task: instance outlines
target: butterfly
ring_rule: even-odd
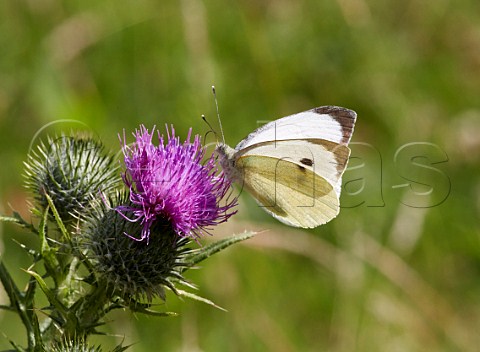
[[[219,162],[227,178],[238,183],[251,194],[263,209],[281,222],[294,227],[313,228],[328,222],[338,215],[340,208],[339,200],[342,184],[342,176],[346,168],[350,154],[349,143],[353,132],[357,114],[353,111],[342,107],[332,106],[322,106],[270,122],[253,131],[234,148],[224,143],[217,143],[216,151],[219,156]]]

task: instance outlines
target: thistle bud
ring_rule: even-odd
[[[82,211],[95,195],[101,192],[107,192],[118,185],[120,179],[118,170],[113,161],[113,157],[106,154],[101,143],[90,138],[77,136],[67,136],[63,134],[57,138],[48,137],[46,144],[42,142],[35,151],[30,154],[25,165],[26,186],[32,192],[34,200],[32,212],[37,214],[42,212],[48,205],[46,194],[51,198],[64,223],[71,221],[78,212]]]
[[[190,240],[178,236],[169,222],[157,221],[150,229],[151,234],[149,244],[145,241],[135,241],[125,234],[133,236],[138,235],[142,232],[142,224],[130,221],[126,218],[130,213],[123,215],[105,203],[98,203],[98,207],[85,218],[81,227],[81,236],[76,237],[83,239],[81,246],[86,249],[86,255],[93,265],[99,281],[107,285],[108,290],[128,301],[130,299],[151,301],[155,297],[165,298],[165,286],[175,291],[172,279],[183,281],[179,270],[183,265],[182,257],[188,250],[185,246]],[[108,201],[113,204],[129,204],[127,195],[122,195]]]

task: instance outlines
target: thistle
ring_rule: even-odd
[[[91,138],[71,135],[71,136],[62,135],[54,138],[48,137],[47,143],[42,142],[35,151],[29,154],[25,167],[26,185],[33,195],[34,203],[32,210],[36,215],[41,214],[48,205],[46,194],[51,198],[63,221],[67,223],[74,219],[76,214],[84,209],[94,196],[101,191],[107,193],[119,184],[118,170],[113,163],[113,157],[105,153],[103,145],[99,142]]]
[[[205,151],[197,135],[191,143],[191,133],[182,144],[172,128],[165,138],[159,134],[159,146],[152,144],[153,133],[142,126],[135,133],[136,141],[129,147],[123,139],[123,150],[126,168],[123,177],[127,189],[121,190],[120,173],[111,156],[104,152],[102,145],[93,139],[75,136],[50,138],[39,146],[37,152],[29,155],[26,165],[27,186],[31,190],[34,200],[32,211],[39,219],[38,225],[30,224],[16,213],[11,217],[0,216],[0,220],[16,223],[38,237],[40,244],[39,249],[21,245],[32,257],[33,264],[26,271],[31,277],[23,292],[17,285],[0,259],[0,279],[11,303],[0,307],[17,312],[25,326],[29,351],[53,350],[58,351],[100,351],[100,346],[88,346],[87,339],[90,334],[102,333],[98,330],[104,323],[103,319],[112,309],[128,309],[133,312],[159,316],[172,316],[176,313],[155,311],[150,308],[155,297],[165,300],[165,290],[169,289],[179,296],[193,299],[218,307],[212,302],[193,293],[182,290],[181,286],[194,287],[183,276],[185,272],[213,254],[253,235],[245,234],[229,237],[195,249],[189,248],[203,233],[209,233],[211,227],[228,219],[235,213],[236,198],[222,202],[230,188],[230,183],[217,168],[213,154],[204,161]],[[37,287],[43,292],[49,303],[44,309],[35,305]],[[12,346],[19,351],[25,350],[12,341]],[[120,345],[114,351],[122,351],[127,348]],[[41,324],[37,315],[46,316]],[[76,226],[65,226],[75,220]],[[57,241],[60,232],[64,241]]]
[[[156,222],[169,223],[176,234],[181,237],[189,237],[195,239],[208,232],[210,227],[225,221],[236,212],[231,210],[236,204],[236,198],[222,206],[220,202],[232,185],[223,173],[219,171],[213,154],[207,161],[202,163],[206,151],[201,145],[200,138],[197,134],[191,143],[191,129],[185,142],[181,144],[172,126],[170,133],[167,127],[167,136],[166,141],[163,135],[158,134],[159,145],[155,146],[152,142],[154,131],[150,132],[143,126],[133,134],[136,140],[130,147],[123,139],[123,148],[126,170],[122,177],[130,192],[130,204],[119,206],[115,208],[129,220],[142,224],[142,231],[138,237],[130,233],[125,233],[130,237],[139,241],[149,241],[152,227]],[[129,212],[133,216],[126,216]]]
[[[150,242],[133,240],[124,233],[128,233],[134,236],[143,232],[141,223],[128,221],[127,217],[133,214],[127,213],[122,215],[104,202],[100,202],[95,210],[91,212],[82,225],[82,235],[75,238],[83,238],[82,247],[86,249],[86,255],[92,263],[99,282],[107,286],[107,290],[121,297],[127,302],[134,300],[145,300],[149,302],[157,296],[165,300],[165,287],[176,291],[173,281],[187,282],[179,273],[189,264],[185,261],[185,256],[191,252],[186,246],[189,242],[187,238],[177,236],[170,224],[162,218],[153,224],[150,230]],[[130,204],[126,194],[120,194],[109,200],[109,204]],[[122,207],[129,207],[133,205],[125,205]]]
[[[195,238],[208,231],[209,227],[227,220],[233,213],[232,209],[236,202],[236,198],[220,206],[220,202],[230,188],[230,183],[223,174],[218,171],[213,155],[204,162],[205,150],[201,145],[199,135],[195,136],[192,144],[190,132],[186,140],[182,145],[172,126],[171,133],[167,130],[167,138],[158,135],[159,145],[155,146],[152,142],[153,133],[142,126],[134,134],[136,141],[129,147],[123,139],[123,148],[126,169],[123,178],[129,192],[128,196],[124,194],[111,199],[108,207],[103,203],[85,219],[82,229],[85,247],[101,280],[117,294],[127,301],[145,299],[150,302],[155,296],[165,299],[165,287],[177,292],[174,282],[189,284],[180,274],[188,265],[187,256],[192,253],[187,246],[190,239]]]

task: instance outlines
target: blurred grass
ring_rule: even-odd
[[[227,141],[233,145],[257,126],[257,121],[272,119],[321,105],[334,104],[355,109],[359,115],[353,142],[370,144],[374,149],[353,145],[353,154],[371,158],[362,175],[368,180],[378,180],[361,194],[367,201],[360,207],[344,208],[336,221],[306,233],[280,226],[255,208],[251,199],[244,196],[239,216],[216,232],[220,235],[252,228],[271,229],[250,242],[207,261],[202,269],[190,275],[203,294],[228,310],[227,314],[195,302],[181,302],[170,296],[165,309],[181,312],[179,318],[157,319],[116,312],[109,332],[118,337],[97,337],[93,340],[111,347],[124,337],[134,351],[169,350],[250,351],[476,351],[479,343],[480,305],[480,200],[480,8],[477,0],[407,1],[354,0],[320,1],[152,1],[120,2],[112,1],[3,0],[0,4],[0,156],[2,164],[0,175],[1,212],[10,214],[10,205],[28,217],[21,177],[23,160],[36,133],[47,124],[64,119],[80,120],[112,150],[119,149],[117,133],[143,125],[162,127],[172,122],[182,137],[190,127],[203,136],[209,128],[199,118],[204,113],[213,125],[217,121],[210,86],[215,84]],[[397,149],[410,142],[434,142],[448,157],[448,162],[436,165],[451,181],[450,195],[441,205],[424,209],[405,207],[409,192],[391,187],[404,182],[393,159]],[[22,282],[28,259],[11,239],[28,242],[33,240],[9,226],[0,227],[5,261]],[[24,343],[22,326],[10,313],[0,312],[0,333]],[[40,135],[82,127],[79,123],[60,122],[47,127]],[[0,335],[0,349],[9,348],[8,340]],[[343,194],[342,203],[351,204],[353,195]],[[2,293],[0,303],[7,303]]]

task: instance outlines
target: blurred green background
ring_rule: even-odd
[[[215,231],[217,237],[249,229],[264,230],[256,238],[207,260],[201,269],[187,275],[200,288],[199,293],[227,309],[227,313],[196,302],[184,301],[170,295],[163,309],[181,313],[177,318],[154,318],[122,312],[111,313],[106,335],[91,339],[108,349],[121,341],[134,344],[131,351],[451,351],[477,351],[480,344],[480,167],[480,4],[477,0],[397,1],[364,0],[178,1],[100,1],[4,0],[0,2],[0,212],[11,215],[12,208],[29,218],[22,181],[23,162],[34,137],[62,130],[88,129],[114,151],[119,150],[118,133],[125,129],[127,134],[140,124],[160,127],[173,122],[179,135],[185,137],[189,127],[202,136],[209,130],[199,117],[204,113],[214,126],[218,124],[210,86],[215,85],[227,142],[232,146],[262,122],[322,105],[338,105],[357,110],[358,118],[352,146],[351,168],[344,177],[349,183],[341,198],[344,206],[337,220],[309,232],[284,227],[258,209],[250,197],[242,197],[239,214]],[[31,237],[11,226],[0,225],[2,257],[20,282],[26,282],[29,259],[12,239],[30,243]],[[0,349],[9,348],[7,337],[25,345],[24,329],[16,315],[0,310]],[[431,144],[414,145],[415,160],[397,152],[416,142]],[[412,188],[395,187],[416,180]],[[0,303],[9,303],[0,289]]]

